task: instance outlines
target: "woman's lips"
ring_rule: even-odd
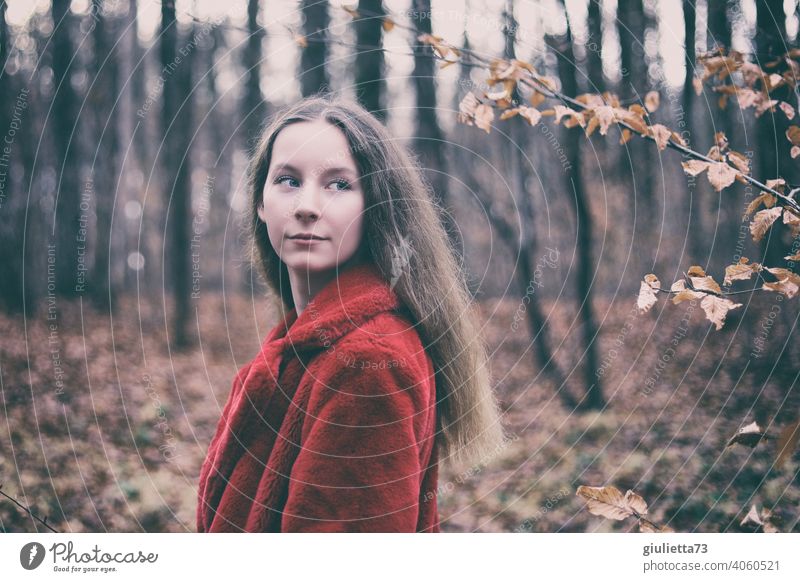
[[[314,238],[290,238],[291,241],[301,246],[310,246],[324,241],[328,239]]]

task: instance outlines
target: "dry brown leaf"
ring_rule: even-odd
[[[789,299],[794,298],[800,290],[800,275],[784,268],[767,268],[766,270],[778,278],[778,281],[764,283],[763,289],[782,293]]]
[[[678,292],[672,299],[673,304],[679,304],[684,301],[690,301],[698,299],[701,299],[707,295],[707,294],[701,292],[685,289]]]
[[[760,516],[756,505],[754,503],[748,512],[745,516],[740,523],[740,525],[744,526],[751,523],[760,526],[764,524]]]
[[[770,188],[776,190],[782,194],[786,185],[785,179],[781,178],[776,179],[771,179],[767,180],[766,184],[767,188]]]
[[[589,513],[617,520],[621,520],[634,515],[638,517],[647,513],[647,504],[640,496],[629,490],[623,496],[619,490],[613,486],[599,487],[579,486],[576,492],[577,495],[587,500]]]
[[[592,116],[589,120],[585,130],[587,138],[592,135],[599,125],[599,122],[596,116]]]
[[[675,281],[672,285],[670,289],[671,292],[676,292],[676,293],[681,291],[686,290],[686,284],[684,279],[680,279],[680,280]]]
[[[795,109],[788,103],[782,101],[779,106],[789,120],[793,119],[795,116]]]
[[[647,515],[648,509],[647,504],[642,497],[631,490],[627,490],[625,496],[625,500],[628,506],[640,516]]]
[[[540,111],[533,107],[524,106],[520,106],[518,109],[520,110],[520,114],[523,118],[527,120],[530,126],[534,126],[538,124],[542,116]]]
[[[487,134],[490,133],[491,123],[494,118],[494,111],[491,106],[484,104],[480,104],[475,108],[474,121],[476,126],[484,130]]]
[[[760,270],[760,265],[756,263],[749,264],[745,262],[742,262],[727,266],[725,272],[724,285],[729,285],[734,281],[748,280],[751,279],[752,275]]]
[[[730,151],[727,155],[729,161],[733,163],[735,167],[739,169],[742,173],[747,174],[750,172],[749,159],[744,155],[738,152]]]
[[[741,444],[753,448],[762,440],[769,440],[771,437],[765,433],[763,429],[755,421],[750,424],[738,430],[736,434],[729,440],[726,446],[729,447],[735,444]]]
[[[796,146],[800,146],[800,126],[792,125],[786,131],[786,137],[792,144]]]
[[[693,176],[697,176],[708,168],[710,164],[704,161],[693,159],[685,162],[682,162],[682,166],[686,174]]]
[[[763,203],[765,207],[772,208],[775,204],[777,200],[774,195],[768,192],[763,192],[750,203],[746,209],[743,218],[744,218],[752,214]]]
[[[701,302],[701,306],[705,313],[708,320],[715,324],[716,330],[720,330],[723,326],[727,314],[730,310],[741,306],[743,304],[735,303],[728,299],[711,295],[707,295]]]
[[[767,82],[768,86],[768,91],[771,91],[781,85],[784,81],[783,77],[777,73],[773,73],[766,77]]]
[[[652,135],[656,143],[659,150],[665,150],[672,134],[671,130],[661,124],[655,124],[650,127],[650,135]]]
[[[620,145],[624,145],[625,144],[630,140],[633,135],[632,131],[626,128],[622,128],[621,133],[620,142],[619,140]]]
[[[693,288],[699,291],[709,291],[714,293],[721,294],[722,291],[718,283],[710,276],[690,276]]]
[[[651,91],[646,94],[644,101],[645,107],[647,111],[651,113],[656,111],[660,104],[660,94],[656,91]]]
[[[788,208],[784,208],[783,217],[783,223],[787,225],[794,226],[800,226],[800,218],[795,214]]]
[[[774,110],[774,106],[780,102],[777,100],[764,98],[763,94],[759,93],[754,114],[755,117],[758,118],[766,112]]]
[[[729,186],[734,182],[738,173],[737,170],[726,163],[721,162],[710,165],[707,175],[709,181],[716,191],[720,191]]]
[[[777,456],[775,464],[776,468],[781,468],[792,455],[800,442],[800,421],[796,421],[783,429],[779,435],[777,441]]]
[[[637,300],[637,307],[641,314],[648,312],[657,302],[657,297],[656,293],[651,285],[645,281],[641,281],[639,294]]]
[[[579,113],[574,110],[568,107],[561,105],[556,105],[553,107],[555,118],[554,123],[559,124],[564,116],[571,117],[576,115]]]
[[[697,265],[693,265],[688,269],[687,274],[690,277],[705,277],[706,273],[703,268]]]
[[[532,106],[537,107],[542,104],[546,100],[546,96],[542,93],[534,90],[529,100]]]
[[[606,135],[609,127],[615,120],[614,110],[611,106],[603,105],[593,109],[594,115],[594,119],[596,119],[599,124],[600,132],[601,135]]]
[[[747,88],[743,88],[736,91],[736,96],[738,103],[739,107],[743,110],[753,106],[758,102],[759,98],[759,94],[751,89]]]
[[[506,120],[517,115],[521,109],[517,108],[511,108],[503,111],[500,116],[498,120]]]
[[[750,225],[750,230],[754,241],[757,242],[761,240],[774,222],[781,216],[783,210],[780,206],[768,209],[757,212]]]
[[[646,274],[643,280],[655,290],[660,290],[661,286],[660,282],[656,275],[652,274]]]

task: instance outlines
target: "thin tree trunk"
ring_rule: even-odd
[[[80,228],[80,196],[79,185],[81,156],[78,147],[80,140],[72,138],[77,116],[76,97],[71,81],[71,62],[73,55],[71,33],[73,18],[70,13],[70,0],[52,0],[53,34],[52,53],[55,93],[53,100],[53,110],[58,113],[52,117],[58,185],[54,219],[56,232],[56,288],[58,293],[64,296],[75,296],[76,290],[78,259],[78,236]]]
[[[181,349],[191,344],[188,327],[191,285],[190,252],[191,239],[189,225],[190,203],[190,147],[191,125],[191,62],[194,49],[177,61],[177,37],[174,0],[165,0],[162,5],[161,54],[162,67],[171,72],[165,74],[162,128],[164,135],[164,170],[166,178],[165,205],[168,209],[165,233],[167,238],[165,245],[169,252],[166,258],[165,287],[172,288],[173,307],[174,311],[172,319],[173,341],[176,348]]]
[[[449,183],[443,145],[445,140],[437,118],[436,67],[431,47],[416,40],[419,35],[432,33],[431,20],[427,18],[415,18],[413,21],[415,29],[414,37],[411,42],[414,58],[413,84],[415,91],[417,105],[416,110],[416,128],[413,141],[414,149],[419,155],[420,160],[427,173],[427,180],[432,186],[437,203],[441,208],[450,209]],[[463,257],[463,244],[457,226],[452,218],[453,212],[446,212],[445,225],[451,245],[458,255]],[[413,0],[412,7],[415,14],[429,14],[431,9],[430,0]]]
[[[587,45],[587,68],[589,83],[588,92],[593,93],[603,93],[606,89],[605,81],[602,62],[602,13],[601,0],[589,0],[587,25],[589,32],[589,37]]]
[[[602,409],[605,405],[600,377],[596,373],[598,366],[596,343],[598,331],[593,312],[592,283],[593,278],[592,235],[592,221],[582,178],[581,169],[582,164],[580,144],[584,132],[574,129],[561,129],[570,166],[565,174],[566,195],[572,204],[576,218],[578,265],[576,271],[576,291],[580,302],[579,317],[581,321],[582,339],[584,350],[582,357],[584,381],[586,391],[579,406],[584,409]],[[558,39],[548,36],[548,44],[556,50],[559,76],[564,94],[570,97],[576,97],[578,89],[572,44],[571,24],[567,17],[567,27],[565,36]]]
[[[622,72],[619,94],[626,100],[643,100],[649,88],[648,77],[648,69],[644,46],[645,22],[643,0],[618,0],[617,18]],[[621,172],[625,183],[630,179],[632,183],[631,192],[635,197],[630,206],[635,213],[632,217],[634,244],[642,245],[650,241],[649,233],[653,230],[654,218],[658,213],[657,203],[653,194],[653,184],[652,169],[654,165],[652,147],[635,147],[630,141],[627,148],[631,158],[623,154],[621,158]],[[646,265],[647,257],[641,257],[643,268],[650,268]]]
[[[355,21],[357,51],[355,59],[355,90],[360,103],[382,121],[386,121],[386,112],[383,105],[385,89],[384,68],[384,59],[382,43],[382,15],[385,14],[381,0],[359,0],[357,11],[362,17]]]
[[[93,105],[96,152],[93,170],[94,182],[93,194],[97,218],[93,268],[89,288],[92,301],[97,307],[104,309],[114,304],[114,289],[110,279],[110,253],[112,221],[112,208],[116,196],[117,174],[117,159],[119,147],[117,119],[119,117],[111,112],[118,92],[116,52],[109,56],[110,47],[108,27],[109,23],[102,9],[103,0],[93,0],[92,15],[95,25],[93,33],[95,51],[93,57],[94,85],[90,99]]]
[[[300,77],[302,95],[307,96],[330,91],[330,82],[327,71],[326,65],[328,58],[328,45],[326,41],[330,24],[328,9],[328,3],[317,0],[302,0],[302,11],[305,17],[303,34],[308,44],[301,50]]]
[[[773,112],[766,111],[757,121],[758,153],[758,162],[759,174],[763,180],[782,177],[790,184],[797,184],[796,160],[792,160],[789,154],[790,144],[785,137],[785,132],[794,122],[789,122],[779,108]],[[757,4],[757,23],[756,44],[759,63],[768,74],[775,71],[766,65],[787,51],[785,16],[782,0],[764,0]],[[788,254],[789,248],[782,240],[785,229],[781,221],[776,221],[763,241],[764,262],[771,266],[783,266],[783,257]],[[771,92],[771,98],[789,102],[794,108],[798,105],[795,92],[784,87]]]

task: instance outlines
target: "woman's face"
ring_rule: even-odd
[[[270,166],[263,192],[262,204],[258,210],[258,216],[266,223],[270,242],[278,255],[290,271],[312,274],[335,269],[354,255],[361,243],[365,202],[357,167],[352,157],[347,139],[340,129],[323,120],[292,123],[280,131],[273,144]],[[309,233],[317,238],[309,241],[292,238],[302,233]]]

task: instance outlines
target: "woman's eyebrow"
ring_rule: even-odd
[[[297,168],[288,163],[279,163],[274,166],[273,171],[288,170],[286,171],[298,172]]]
[[[354,174],[358,174],[355,170],[349,167],[339,166],[337,167],[326,168],[323,174],[327,174],[348,172]]]

